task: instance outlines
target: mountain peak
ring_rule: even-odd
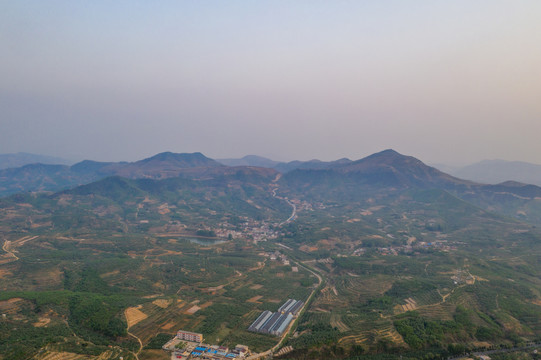
[[[189,153],[180,153],[166,152],[162,152],[148,158],[138,161],[138,162],[161,161],[197,161],[208,162],[212,162],[215,160],[208,158],[199,152]]]
[[[444,184],[448,185],[465,184],[466,182],[453,177],[425,164],[420,160],[412,156],[403,155],[392,149],[387,149],[369,156],[362,159],[334,167],[337,172],[348,174],[355,174],[362,177],[368,182],[381,183],[396,186],[432,186],[436,184],[442,185]]]
[[[414,157],[401,154],[396,151],[392,149],[387,149],[364,158],[353,162],[352,164],[362,164],[372,166],[380,166],[384,165],[395,166],[399,165],[418,166],[427,166],[421,161]]]

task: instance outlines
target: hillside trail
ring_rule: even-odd
[[[7,255],[15,259],[15,261],[19,260],[19,258],[9,249],[11,244],[11,241],[7,240],[4,240],[4,245],[3,243],[2,249]]]
[[[13,258],[15,262],[20,259],[15,253],[15,247],[18,247],[23,245],[27,242],[33,240],[34,240],[40,236],[38,235],[34,236],[26,236],[17,240],[13,241],[7,240],[4,237],[4,242],[2,248],[2,249],[8,256]]]

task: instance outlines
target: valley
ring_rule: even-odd
[[[139,163],[145,166],[122,165],[123,176],[116,175],[58,192],[27,192],[0,198],[0,230],[2,238],[0,269],[0,359],[48,359],[56,357],[99,359],[168,359],[171,355],[160,348],[180,329],[204,334],[205,342],[234,348],[238,343],[249,347],[253,357],[270,356],[280,359],[352,359],[358,356],[368,359],[441,359],[467,352],[504,347],[516,347],[541,340],[541,232],[537,226],[540,188],[515,186],[493,188],[457,179],[395,152],[385,151],[364,159],[285,171],[251,167],[205,166],[175,168],[181,161],[170,154]],[[275,312],[288,299],[298,299],[306,303],[301,314],[281,337],[247,331],[249,327],[263,311]]]

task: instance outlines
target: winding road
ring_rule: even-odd
[[[278,226],[281,226],[294,220],[295,220],[297,213],[297,209],[295,204],[293,203],[287,198],[282,197],[277,195],[277,191],[279,187],[277,183],[281,175],[280,173],[272,182],[275,184],[272,190],[272,196],[276,198],[287,202],[292,208],[292,212],[289,218],[279,224]]]

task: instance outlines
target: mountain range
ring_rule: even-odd
[[[518,161],[492,160],[485,160],[474,164],[463,167],[451,169],[448,172],[453,175],[461,178],[488,184],[497,184],[509,181],[515,181],[528,184],[533,184],[541,186],[541,165]]]
[[[251,155],[237,161],[233,159],[217,161],[209,158],[200,153],[182,154],[166,152],[135,162],[98,162],[86,160],[70,166],[64,165],[31,164],[16,168],[0,170],[0,195],[4,196],[26,191],[35,192],[44,191],[55,192],[94,182],[112,176],[130,179],[146,179],[159,180],[180,177],[192,180],[207,180],[228,177],[249,179],[254,176],[265,179],[270,184],[272,180],[280,178],[279,182],[285,192],[300,193],[317,198],[329,198],[346,199],[353,196],[368,196],[375,192],[386,192],[401,191],[408,188],[425,189],[440,189],[482,208],[533,223],[541,223],[541,187],[515,182],[506,182],[495,185],[489,185],[459,178],[440,171],[411,156],[406,156],[389,149],[355,161],[344,159],[327,162],[317,160],[282,163]]]

